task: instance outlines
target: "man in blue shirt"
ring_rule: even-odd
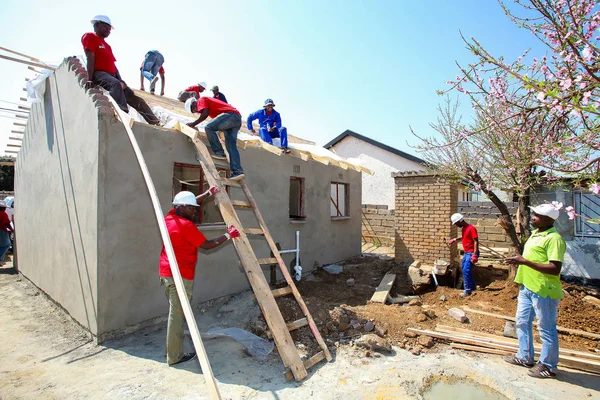
[[[213,94],[213,98],[220,100],[226,103],[228,103],[226,98],[224,94],[219,91],[219,87],[215,85],[216,86],[213,86],[211,90],[212,90]]]
[[[272,99],[267,99],[264,103],[263,109],[250,114],[247,119],[247,127],[251,132],[256,133],[256,129],[253,129],[252,122],[257,119],[259,123],[259,133],[262,140],[273,145],[274,143],[273,139],[278,139],[280,146],[284,153],[289,153],[287,133],[287,128],[282,126],[280,114],[274,110],[274,103]]]

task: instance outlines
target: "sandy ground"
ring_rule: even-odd
[[[165,325],[155,326],[98,346],[93,344],[83,330],[25,279],[7,265],[0,270],[0,399],[207,399],[205,382],[197,360],[169,368],[163,361]],[[334,348],[334,362],[318,364],[303,382],[286,382],[282,375],[283,367],[277,354],[271,354],[266,361],[259,361],[249,356],[241,345],[228,339],[215,339],[205,343],[223,399],[422,399],[421,393],[431,378],[438,376],[467,378],[488,386],[510,399],[600,399],[600,377],[569,370],[560,371],[559,379],[540,381],[526,376],[525,369],[506,365],[499,357],[455,351],[443,347],[439,353],[415,356],[399,348],[390,354],[372,358],[348,344]],[[201,330],[242,316],[253,319],[259,311],[248,292],[195,309]],[[192,349],[189,337],[186,346]]]

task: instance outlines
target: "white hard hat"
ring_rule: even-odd
[[[533,207],[535,206],[530,206],[529,208],[535,213],[539,215],[547,216],[554,220],[558,219],[560,212],[554,205],[546,203],[548,204],[543,204]]]
[[[452,224],[454,224],[464,219],[464,217],[463,215],[459,213],[456,213],[451,216],[451,220]]]
[[[96,23],[94,22],[103,22],[111,26],[111,28],[115,28],[114,27],[111,22],[109,17],[105,15],[96,15],[91,21],[92,25]]]
[[[199,206],[197,203],[196,197],[192,192],[186,191],[182,191],[178,193],[174,197],[173,201],[173,205],[184,205]]]
[[[189,113],[193,113],[192,108],[192,103],[196,101],[197,101],[194,97],[187,99],[184,105],[185,110]]]
[[[198,85],[199,86],[204,87],[202,88],[207,89],[208,86],[206,82],[202,81],[203,82],[199,82]]]

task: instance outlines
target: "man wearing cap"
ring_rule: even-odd
[[[211,90],[212,90],[213,94],[213,98],[220,100],[226,103],[228,103],[224,94],[219,91],[219,87],[215,85],[216,86],[213,86]]]
[[[560,281],[560,274],[566,248],[566,243],[553,225],[560,212],[551,204],[543,204],[536,207],[530,207],[532,212],[531,225],[535,229],[525,244],[523,254],[505,259],[508,263],[518,266],[515,282],[521,285],[518,298],[516,317],[516,328],[519,345],[519,349],[515,356],[508,356],[503,359],[514,365],[529,367],[528,375],[537,378],[548,378],[556,376],[559,353],[559,346],[557,329],[556,325],[559,301],[563,296],[562,287]],[[537,316],[539,336],[542,342],[542,347],[538,362],[534,367],[534,341],[532,327],[534,316]]]
[[[145,58],[140,68],[140,90],[144,91],[144,77],[150,81],[150,94],[155,94],[155,86],[160,74],[161,82],[161,91],[160,95],[164,97],[165,79],[165,71],[163,67],[164,61],[164,57],[158,50],[151,50],[145,54]]]
[[[466,297],[471,295],[472,291],[476,290],[476,286],[472,274],[472,269],[477,262],[480,253],[479,250],[478,233],[476,227],[465,222],[463,215],[459,213],[456,213],[451,216],[451,223],[462,229],[461,230],[461,237],[451,239],[448,244],[451,245],[458,241],[462,241],[464,253],[462,261],[462,272],[463,276],[464,290],[460,295],[462,297]]]
[[[95,84],[105,88],[124,112],[128,113],[128,104],[138,111],[149,124],[158,125],[159,121],[145,101],[137,96],[133,92],[122,79],[118,70],[115,64],[116,60],[114,56],[111,48],[105,40],[110,34],[113,27],[109,18],[104,15],[97,15],[91,21],[94,28],[94,33],[90,32],[83,35],[81,40],[87,59],[87,65],[88,81],[85,87],[90,88]]]
[[[289,153],[287,132],[287,128],[282,126],[281,117],[279,113],[274,110],[275,105],[272,99],[268,98],[264,103],[263,109],[257,111],[249,115],[247,119],[247,127],[251,132],[256,133],[256,131],[253,127],[252,122],[257,119],[259,123],[259,135],[263,141],[273,145],[278,145],[285,153]],[[274,144],[274,139],[276,139]]]
[[[179,192],[174,198],[173,202],[174,208],[165,215],[165,221],[187,296],[191,301],[193,290],[193,284],[198,256],[198,247],[207,250],[217,247],[230,239],[239,237],[239,231],[233,226],[228,227],[225,234],[215,239],[208,240],[197,228],[193,221],[199,207],[198,203],[220,191],[217,187],[210,187],[206,192],[198,196],[188,191]],[[166,250],[163,245],[160,257],[159,268],[160,281],[165,290],[166,295],[170,305],[167,330],[166,347],[167,362],[169,366],[195,359],[196,353],[183,353],[184,325],[184,313],[177,292]]]
[[[245,176],[241,164],[240,156],[237,146],[237,136],[242,123],[240,112],[230,105],[214,98],[206,97],[202,97],[198,100],[192,98],[188,99],[185,104],[185,109],[190,113],[200,113],[199,118],[195,121],[188,123],[187,125],[194,128],[208,117],[213,118],[204,128],[208,138],[210,146],[213,152],[213,158],[220,160],[227,160],[226,156],[217,134],[218,131],[222,131],[225,136],[226,147],[229,154],[231,173],[229,179],[236,180],[242,180]]]
[[[179,93],[177,99],[180,101],[185,103],[188,99],[193,98],[198,99],[200,98],[200,94],[206,90],[207,86],[206,82],[200,82],[196,85],[190,86]]]

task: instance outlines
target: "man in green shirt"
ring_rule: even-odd
[[[559,353],[558,335],[556,325],[559,300],[563,297],[560,279],[560,273],[567,245],[553,225],[560,212],[551,204],[543,204],[536,207],[530,207],[532,211],[531,224],[534,230],[525,245],[522,256],[518,256],[506,259],[510,264],[519,265],[515,281],[521,285],[518,300],[516,316],[516,327],[519,345],[517,355],[503,358],[508,362],[514,365],[530,367],[527,375],[538,378],[548,378],[556,376]],[[537,316],[539,333],[542,343],[542,348],[538,362],[534,367],[534,344],[532,326],[534,316]]]

